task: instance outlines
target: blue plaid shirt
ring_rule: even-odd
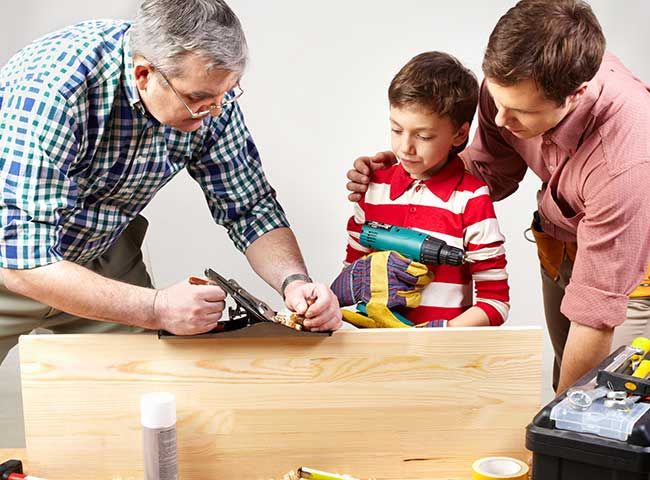
[[[235,246],[243,251],[258,237],[275,228],[289,225],[263,172],[258,152],[236,103],[225,108],[219,117],[206,119],[198,132],[184,133],[162,125],[147,115],[136,89],[128,34],[130,23],[121,21],[89,21],[49,34],[17,53],[0,72],[0,267],[22,269],[43,266],[63,259],[83,264],[99,256],[108,249],[129,223],[170,179],[184,167],[200,185],[216,222],[226,227]]]

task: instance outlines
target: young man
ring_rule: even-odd
[[[596,17],[586,2],[575,0],[522,0],[499,20],[489,39],[483,65],[485,77],[480,93],[478,130],[471,145],[461,155],[467,169],[486,182],[495,200],[512,194],[530,167],[543,182],[538,197],[538,219],[534,224],[542,268],[543,290],[546,319],[555,352],[554,388],[561,393],[606,356],[612,349],[642,334],[649,335],[650,301],[650,281],[647,276],[650,259],[650,156],[650,90],[605,49],[605,39]],[[378,165],[392,160],[392,154],[382,153],[373,158],[361,157],[349,173],[351,191],[364,191],[371,160]]]
[[[471,122],[475,114],[478,96],[478,84],[474,75],[452,56],[439,52],[427,52],[414,57],[394,77],[388,90],[392,150],[399,161],[397,165],[373,173],[367,190],[355,207],[355,212],[348,222],[349,235],[345,268],[331,286],[342,306],[372,300],[364,297],[364,286],[370,285],[368,263],[372,262],[370,250],[359,243],[360,230],[366,220],[416,229],[443,240],[449,245],[465,250],[469,262],[457,267],[445,265],[429,266],[429,272],[434,279],[422,289],[420,303],[414,308],[399,308],[409,305],[402,291],[410,291],[419,279],[407,272],[390,280],[389,306],[397,309],[409,321],[417,325],[477,326],[500,325],[507,319],[509,298],[503,241],[486,184],[465,171],[457,153],[466,145]],[[389,265],[399,263],[399,258],[388,259]]]
[[[0,72],[0,362],[21,335],[39,326],[66,333],[123,331],[163,328],[177,334],[195,334],[211,330],[222,315],[225,294],[218,286],[192,285],[185,281],[159,291],[152,288],[140,252],[147,222],[138,214],[173,176],[185,167],[202,188],[216,223],[226,226],[235,245],[244,252],[253,269],[285,298],[286,306],[307,316],[306,326],[318,330],[335,330],[341,323],[337,300],[327,286],[311,282],[292,231],[261,166],[259,155],[236,100],[242,92],[238,85],[247,61],[247,44],[238,18],[222,0],[146,0],[141,6],[135,23],[115,21],[84,22],[49,35],[19,51]]]

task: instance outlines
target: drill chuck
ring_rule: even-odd
[[[426,265],[443,265],[460,266],[464,261],[464,250],[450,246],[443,241],[427,235],[423,242],[420,251],[420,259],[415,259],[418,261]]]

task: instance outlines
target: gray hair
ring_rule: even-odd
[[[169,76],[181,76],[181,60],[189,54],[196,54],[206,58],[208,70],[216,68],[235,72],[241,75],[245,69],[248,58],[248,48],[244,33],[238,18],[223,0],[143,0],[131,30],[131,45],[132,53],[141,55]]]

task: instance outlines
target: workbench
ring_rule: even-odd
[[[23,463],[26,463],[26,449],[21,448],[19,449],[0,449],[0,463],[10,459],[18,459],[23,461]]]
[[[484,327],[449,329],[384,329],[335,332],[333,336],[233,337],[163,341],[152,335],[42,335],[21,337],[20,358],[29,473],[52,480],[143,479],[139,397],[149,391],[170,391],[177,398],[179,474],[183,480],[213,479],[270,480],[301,466],[369,478],[413,480],[469,480],[472,460],[486,456],[509,456],[525,460],[524,430],[540,406],[542,332],[539,328]],[[1,456],[26,459],[24,450],[2,451]]]

